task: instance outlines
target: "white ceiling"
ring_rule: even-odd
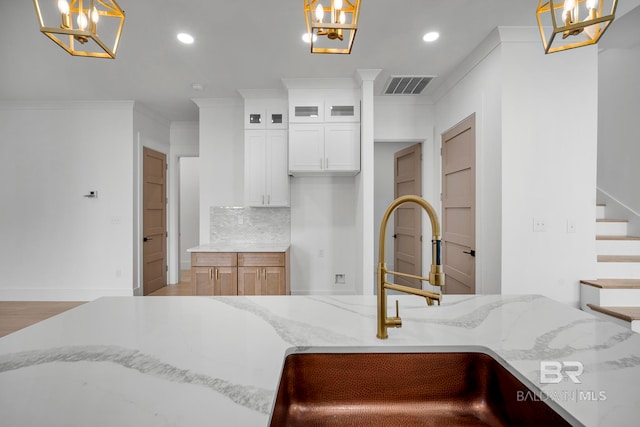
[[[117,0],[127,16],[116,60],[72,57],[39,32],[32,0],[0,0],[0,100],[136,100],[171,121],[198,120],[197,108],[191,98],[236,97],[239,89],[280,89],[282,78],[327,77],[351,77],[359,67],[383,70],[376,81],[376,90],[379,94],[390,75],[438,75],[422,95],[428,97],[448,73],[497,26],[536,26],[535,11],[538,0],[363,0],[359,28],[351,55],[313,55],[301,39],[305,26],[302,0],[228,0],[224,2],[207,0]],[[640,7],[627,17],[629,29],[637,34],[640,27]],[[176,32],[190,32],[197,40],[192,46],[184,46],[176,40]],[[618,17],[639,4],[640,0],[619,0]],[[430,45],[422,41],[422,34],[432,30],[440,31],[441,38]],[[618,19],[601,41],[602,45],[616,27],[624,19]],[[198,93],[192,89],[192,83],[204,84],[205,90]]]

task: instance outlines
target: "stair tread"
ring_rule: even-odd
[[[581,280],[581,283],[603,289],[640,289],[640,279],[599,279],[595,280]]]
[[[619,222],[628,223],[628,220],[626,219],[614,219],[604,218],[600,218],[595,220],[597,221],[595,222]]]
[[[640,255],[597,255],[597,262],[640,262]]]
[[[636,320],[640,320],[640,307],[604,307],[593,304],[587,304],[588,307],[595,311],[610,315],[619,319],[625,320],[630,322]]]
[[[616,235],[597,235],[595,240],[640,240],[640,236],[617,235]]]

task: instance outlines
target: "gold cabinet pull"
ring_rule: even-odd
[[[217,268],[215,269],[215,273],[216,281],[220,280],[219,279],[219,269]]]

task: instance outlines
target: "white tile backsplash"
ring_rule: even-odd
[[[210,207],[210,243],[224,242],[253,243],[281,243],[286,245],[290,244],[290,224],[291,220],[290,209],[286,207],[270,208],[232,207]]]

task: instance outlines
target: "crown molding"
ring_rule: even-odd
[[[87,110],[112,109],[133,110],[135,102],[131,100],[117,101],[86,101],[72,100],[64,101],[34,100],[32,101],[0,101],[0,109],[9,110],[63,110],[74,109]]]

